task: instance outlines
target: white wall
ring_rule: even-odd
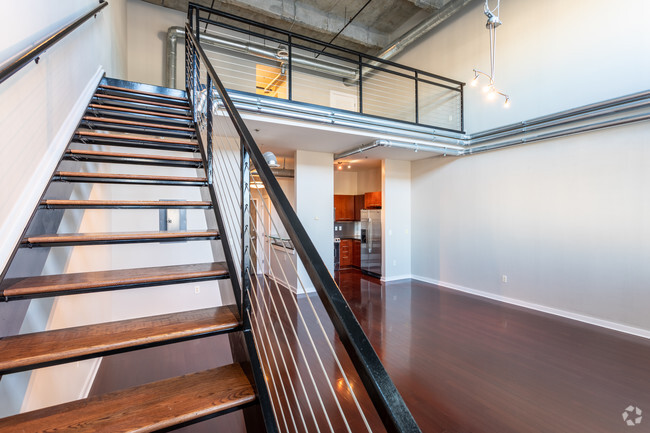
[[[411,215],[403,210],[411,208],[411,162],[385,159],[382,163],[382,202],[386,204],[382,209],[383,242],[382,247],[382,279],[388,281],[411,277]]]
[[[356,171],[339,170],[334,168],[334,194],[355,195],[367,193],[382,190],[382,172],[381,168],[374,168]]]
[[[549,0],[545,1],[521,0],[502,3],[500,17],[503,23],[497,30],[496,65],[496,86],[512,97],[511,109],[502,109],[503,99],[493,102],[486,102],[480,88],[486,83],[482,78],[479,87],[465,87],[465,129],[470,132],[481,130],[647,89],[648,83],[647,71],[650,66],[650,58],[647,54],[650,40],[646,17],[650,14],[650,3],[645,0],[633,0],[614,4],[605,0]],[[482,1],[474,1],[454,17],[393,60],[411,66],[469,83],[473,77],[473,67],[489,73],[489,41]]]
[[[38,65],[31,63],[0,85],[0,140],[3,144],[0,153],[0,169],[4,175],[0,189],[0,266],[4,267],[75,128],[103,72],[116,77],[125,77],[127,67],[126,48],[126,5],[124,0],[113,0],[96,17],[89,20],[41,55]],[[0,47],[0,63],[7,62],[13,56],[97,6],[97,1],[85,0],[55,2],[39,0],[4,2],[0,5],[0,14],[9,19],[3,20],[4,31]],[[20,410],[30,376],[30,372],[7,376],[0,384],[3,405],[1,411],[3,416]],[[25,323],[26,327],[46,326],[51,303],[34,301],[33,310],[40,310],[28,316],[36,319]],[[56,264],[59,272],[63,271],[64,262]]]
[[[297,150],[295,161],[295,190],[296,198],[295,205],[297,214],[328,269],[333,275],[333,263],[334,259],[333,244],[334,219],[333,210],[333,153],[326,153]],[[307,291],[315,290],[301,262],[298,268],[298,276]]]
[[[128,30],[128,80],[163,86],[166,72],[166,38],[168,28],[172,26],[185,26],[186,13],[148,3],[141,0],[127,0]],[[184,90],[184,43],[180,40],[177,47],[177,72],[176,87]]]
[[[114,0],[95,18],[88,21],[42,55],[38,65],[31,63],[0,85],[0,140],[3,144],[0,150],[0,170],[3,174],[3,182],[0,191],[0,231],[3,235],[0,245],[0,267],[4,266],[62,153],[103,71],[112,76],[123,77],[126,71],[126,18],[124,1]],[[54,2],[42,0],[32,0],[20,2],[3,2],[0,8],[2,16],[16,18],[3,20],[4,34],[0,47],[0,62],[7,61],[11,55],[21,51],[97,5],[93,0]]]
[[[649,199],[650,129],[648,122],[461,158],[435,158],[412,163],[412,274],[425,280],[650,337],[650,317],[645,310],[650,301],[647,285],[650,277],[646,264],[650,255]],[[497,29],[497,86],[512,95],[513,103],[509,111],[484,100],[479,89],[466,89],[466,126],[470,132],[647,89],[650,39],[645,18],[650,10],[650,3],[639,0],[616,6],[601,0],[567,2],[556,0],[541,2],[527,0],[502,4],[502,26]],[[396,60],[467,81],[472,79],[472,68],[488,69],[488,42],[482,3],[477,2]],[[607,10],[607,26],[599,25]]]

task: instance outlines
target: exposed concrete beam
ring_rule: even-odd
[[[450,0],[406,0],[414,5],[419,8],[431,11],[434,11],[439,9],[446,5]]]

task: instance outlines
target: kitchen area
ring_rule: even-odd
[[[382,237],[381,214],[382,205],[381,174],[380,162],[367,162],[360,167],[351,163],[335,164],[334,179],[334,195],[333,199],[334,213],[334,270],[358,269],[370,276],[381,278],[382,274]]]

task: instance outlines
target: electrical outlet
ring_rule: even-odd
[[[504,274],[503,274],[501,278],[502,283],[507,283],[508,281],[508,276]]]
[[[200,292],[200,286],[195,286],[194,291],[195,294],[199,294]]]

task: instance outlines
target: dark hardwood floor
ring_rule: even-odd
[[[589,433],[650,432],[650,344],[649,340],[411,280],[406,280],[384,284],[357,271],[342,271],[336,276],[341,289],[421,428],[424,432],[519,433]],[[622,413],[630,404],[646,412],[640,424],[630,427],[623,420]]]

